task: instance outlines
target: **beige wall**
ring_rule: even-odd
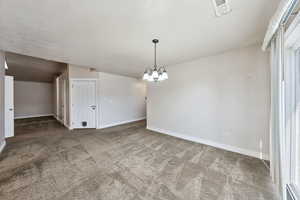
[[[15,114],[15,118],[32,117],[53,114],[53,104],[54,106],[53,97],[53,83],[36,82],[18,81],[14,81],[14,102]]]
[[[255,45],[246,48],[230,51],[219,55],[202,58],[197,60],[168,67],[169,76],[169,80],[159,83],[152,83],[148,84],[147,123],[148,128],[180,137],[235,151],[254,156],[260,157],[262,153],[267,159],[269,152],[269,118],[270,90],[269,81],[270,77],[269,66],[269,58],[268,54],[262,52],[259,45]]]
[[[115,75],[103,72],[99,73],[98,90],[98,102],[99,108],[98,123],[99,121],[98,127],[101,128],[112,126],[118,124],[134,121],[145,118],[146,114],[146,105],[145,101],[146,91],[146,87],[145,83],[141,80],[124,76]]]
[[[4,124],[4,85],[5,69],[4,64],[5,60],[4,53],[3,51],[0,51],[0,152],[3,146],[5,141]]]

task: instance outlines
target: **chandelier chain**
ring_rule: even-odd
[[[154,52],[154,58],[155,62],[154,64],[155,70],[157,66],[156,61],[156,43],[153,44],[155,45]]]

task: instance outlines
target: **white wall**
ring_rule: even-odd
[[[269,58],[268,54],[262,52],[259,45],[255,45],[242,49],[227,52],[219,55],[203,58],[190,62],[168,67],[169,76],[169,80],[157,84],[153,83],[148,84],[147,125],[148,128],[180,137],[192,140],[258,157],[263,153],[264,158],[268,158],[269,150],[269,108],[270,100],[269,81],[270,77],[269,66]]]
[[[146,114],[146,106],[145,102],[146,90],[146,86],[144,82],[135,78],[110,74],[99,72],[98,90],[99,112],[99,128],[102,128],[124,123],[141,119],[145,118]]]
[[[4,64],[5,60],[4,53],[3,51],[0,51],[0,153],[4,147],[5,143],[4,123],[4,89],[4,85],[5,69]]]
[[[54,106],[53,97],[53,83],[48,83],[36,82],[14,81],[14,98],[15,114],[15,118],[19,118],[35,116],[41,116],[46,115],[53,114],[53,104]]]

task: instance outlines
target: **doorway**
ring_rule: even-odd
[[[71,83],[71,112],[72,128],[96,128],[97,126],[97,109],[96,84],[96,80],[72,80]]]
[[[5,131],[5,136],[6,138],[15,136],[14,135],[14,80],[13,76],[5,76],[5,90],[4,88],[5,94],[5,101],[4,99],[5,107],[5,121],[4,125]]]

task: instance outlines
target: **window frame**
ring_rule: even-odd
[[[285,91],[285,106],[286,110],[285,115],[286,121],[285,121],[286,153],[286,164],[285,174],[287,186],[287,190],[290,195],[294,197],[295,200],[300,200],[300,170],[296,170],[300,168],[300,12],[294,19],[290,25],[285,33],[285,51],[284,57],[285,61],[284,63]]]

